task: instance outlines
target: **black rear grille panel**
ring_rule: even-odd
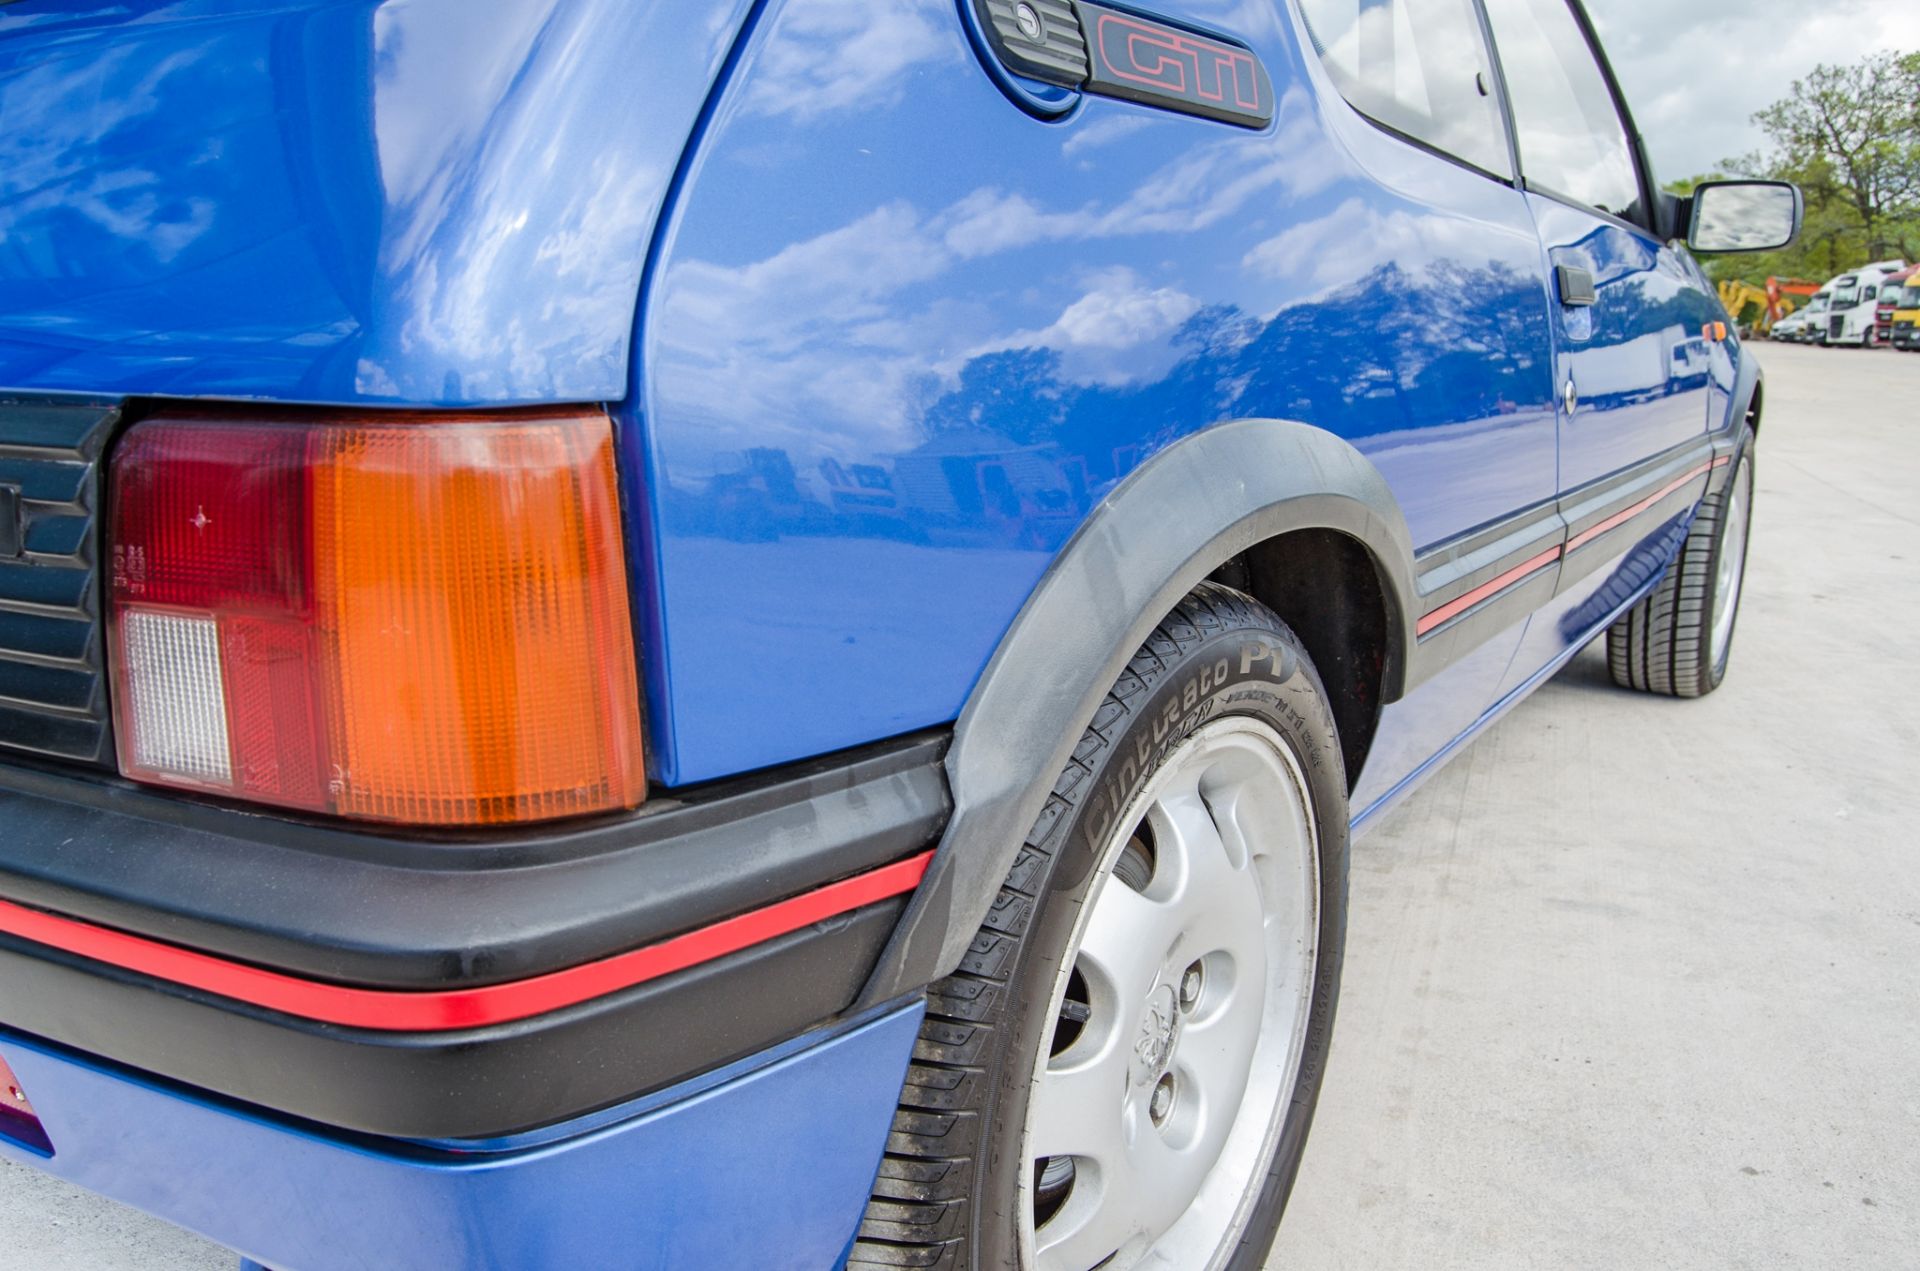
[[[113,402],[0,397],[0,514],[17,522],[0,528],[0,750],[22,753],[104,766],[111,755],[104,673],[97,518],[101,457],[119,411]]]

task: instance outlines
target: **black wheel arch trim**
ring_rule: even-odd
[[[1730,413],[1716,433],[1730,433],[1737,437],[1742,424],[1748,422],[1756,396],[1763,392],[1764,372],[1752,350],[1743,346],[1736,364],[1736,377],[1730,396]]]
[[[959,717],[945,763],[954,809],[933,861],[858,1004],[867,1007],[920,988],[955,968],[968,949],[1059,772],[1108,689],[1141,642],[1185,594],[1228,561],[1259,543],[1296,530],[1331,530],[1363,545],[1376,568],[1387,613],[1388,651],[1379,695],[1384,704],[1404,693],[1417,616],[1412,545],[1403,515],[1384,478],[1358,450],[1331,432],[1293,421],[1239,418],[1177,440],[1134,471],[1091,512],[1034,589],[982,674]]]

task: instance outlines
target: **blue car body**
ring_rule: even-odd
[[[1126,636],[1248,541],[1266,508],[1322,509],[1282,528],[1336,533],[1377,570],[1377,612],[1348,749],[1354,823],[1363,825],[1649,591],[1757,408],[1757,373],[1695,262],[1661,235],[1486,174],[1369,123],[1333,88],[1286,1],[1158,0],[1156,17],[1245,42],[1272,77],[1273,120],[1255,129],[1021,80],[994,63],[971,5],[942,0],[559,0],[483,7],[457,0],[25,0],[0,8],[0,399],[0,483],[41,452],[8,433],[8,408],[207,400],[412,410],[604,402],[616,424],[653,799],[634,821],[716,789],[806,866],[758,865],[765,887],[623,927],[617,912],[549,960],[452,956],[494,938],[437,891],[404,940],[345,903],[279,922],[273,940],[340,925],[326,966],[288,967],[274,944],[229,940],[190,872],[90,890],[78,851],[262,853],[325,893],[334,840],[278,841],[273,819],[167,811],[189,801],[116,787],[68,752],[0,752],[1,894],[13,902],[256,963],[398,991],[548,972],[851,872],[784,812],[855,789],[845,824],[899,803],[858,869],[942,844],[917,895],[887,901],[820,1007],[638,1078],[585,1092],[566,1115],[503,1113],[500,1126],[278,1103],[245,1064],[187,1069],[0,989],[1,1048],[44,1121],[51,1157],[0,1136],[0,1148],[282,1267],[614,1265],[821,1267],[844,1255],[867,1198],[927,983],[971,936],[966,902],[1005,861],[964,847],[993,826],[1022,828],[1053,768],[991,754],[985,738],[1033,730],[1050,756]],[[1080,631],[1050,597],[1131,532],[1145,542]],[[0,666],[24,665],[43,611],[1,585]],[[1043,642],[1083,669],[996,707]],[[1561,305],[1554,270],[1572,262],[1592,273],[1598,304]],[[219,1012],[205,991],[122,983],[119,989]],[[564,1082],[527,1051],[487,1079]],[[808,768],[846,751],[868,766],[828,780]],[[58,983],[88,974],[83,955],[62,954]],[[598,867],[575,841],[566,870]]]

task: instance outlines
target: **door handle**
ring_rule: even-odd
[[[1560,265],[1555,267],[1556,286],[1561,304],[1568,307],[1591,307],[1597,304],[1597,291],[1593,275],[1589,270],[1574,266]]]

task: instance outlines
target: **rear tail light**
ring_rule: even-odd
[[[42,1155],[53,1156],[53,1147],[39,1118],[14,1072],[4,1058],[0,1058],[0,1136]]]
[[[160,416],[134,426],[117,446],[111,467],[111,631],[120,768],[139,780],[369,820],[448,825],[536,820],[637,805],[644,795],[644,769],[609,420],[604,414],[569,412],[455,418],[367,415],[309,420],[256,415]]]

